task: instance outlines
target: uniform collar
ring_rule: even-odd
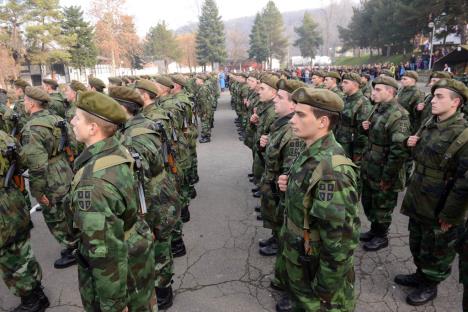
[[[361,90],[358,90],[357,92],[353,94],[346,97],[346,99],[350,101],[354,100],[363,96],[363,94]]]
[[[453,124],[457,122],[461,119],[463,119],[463,117],[459,110],[455,112],[456,113],[447,119],[443,121],[439,121],[437,120],[437,116],[435,116],[432,118],[432,122],[429,124],[428,128],[436,127],[440,130],[442,130],[446,129],[452,125]]]
[[[87,162],[93,158],[96,158],[99,154],[103,154],[111,150],[115,150],[119,144],[117,139],[114,135],[85,148],[78,158],[75,161],[74,166],[75,170],[77,170],[84,166]]]
[[[50,115],[50,112],[46,109],[42,109],[42,110],[35,112],[32,114],[31,113],[31,118],[35,118],[45,116]]]

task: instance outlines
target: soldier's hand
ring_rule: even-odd
[[[258,115],[255,113],[251,116],[250,121],[252,124],[257,124],[259,120]]]
[[[367,120],[362,122],[362,126],[364,130],[369,130],[371,123],[371,122]]]
[[[425,105],[425,103],[418,103],[416,107],[417,112],[418,111],[422,111],[424,109]]]
[[[441,227],[441,229],[443,232],[447,232],[452,226],[452,224],[450,224],[440,219],[439,218],[439,223]]]
[[[266,147],[267,143],[268,145],[269,139],[268,135],[262,135],[260,139],[260,146],[262,147]]]
[[[390,182],[385,181],[381,181],[379,185],[381,190],[384,191],[388,191],[391,187],[392,183]]]
[[[407,146],[410,147],[415,147],[419,139],[419,137],[417,136],[410,136],[407,141]]]
[[[50,204],[49,200],[48,199],[45,195],[40,196],[42,197],[37,198],[37,201],[41,204],[47,206],[51,205]]]
[[[285,192],[287,188],[288,180],[288,175],[280,175],[278,178],[278,187],[280,191]]]
[[[128,310],[129,312],[128,307],[125,307],[123,311],[121,312],[128,312]]]

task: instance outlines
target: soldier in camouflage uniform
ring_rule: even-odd
[[[258,91],[260,83],[257,74],[251,74],[247,80],[249,91],[246,101],[246,105],[247,109],[246,117],[247,121],[245,129],[244,144],[248,147],[253,151],[253,143],[254,135],[256,131],[256,125],[250,122],[250,117],[254,114],[254,110],[256,110],[259,104],[259,98]],[[254,159],[254,155],[252,154],[252,155]]]
[[[288,294],[282,297],[276,306],[276,311],[332,311],[349,312],[354,311],[356,300],[354,294],[354,251],[357,246],[360,226],[359,215],[358,173],[354,164],[345,156],[345,152],[336,140],[331,130],[339,120],[339,114],[343,108],[343,101],[335,94],[328,90],[318,90],[310,88],[300,88],[293,93],[292,97],[296,103],[295,114],[291,120],[293,132],[306,143],[306,148],[297,158],[292,165],[288,175],[281,175],[278,180],[279,189],[285,192],[285,219],[281,232],[281,236],[284,243],[283,253],[288,280]]]
[[[104,93],[104,89],[106,88],[106,84],[101,80],[99,78],[91,77],[88,79],[89,89],[89,90],[94,91],[101,92],[99,93]]]
[[[55,261],[54,268],[65,268],[76,263],[72,253],[75,246],[74,238],[70,236],[65,218],[64,203],[64,198],[68,191],[73,175],[68,156],[64,150],[59,150],[59,145],[62,138],[62,133],[56,123],[64,121],[60,116],[50,114],[46,107],[50,98],[44,90],[36,87],[26,87],[25,92],[25,100],[24,105],[26,113],[30,116],[29,120],[21,131],[21,143],[23,147],[20,155],[24,169],[29,171],[29,184],[31,196],[36,199],[42,208],[45,221],[51,233],[64,249],[61,253],[61,258]],[[71,130],[68,126],[68,137],[72,139]],[[69,147],[74,147],[73,142],[69,142]]]
[[[345,95],[342,90],[338,87],[338,85],[341,81],[341,76],[336,72],[326,72],[325,75],[324,84],[325,88],[337,94],[340,98],[344,99]]]
[[[6,124],[6,128],[12,135],[17,136],[28,120],[28,116],[24,108],[24,96],[25,88],[30,85],[28,82],[22,79],[17,79],[14,83],[15,90],[15,94],[17,98],[16,102],[15,102],[12,110],[6,112],[4,116],[4,120]]]
[[[371,82],[370,75],[366,74],[361,74],[361,78],[360,85],[362,86],[361,89],[362,94],[370,100],[371,100],[372,87]]]
[[[144,185],[146,202],[148,209],[145,219],[150,226],[156,239],[154,248],[155,270],[155,285],[159,309],[165,309],[171,306],[173,297],[171,284],[173,273],[173,260],[170,248],[173,227],[178,217],[176,208],[169,199],[172,185],[168,180],[168,175],[165,169],[162,150],[161,130],[155,122],[141,115],[141,108],[144,103],[139,93],[133,89],[126,87],[111,87],[108,94],[123,106],[129,117],[121,131],[124,136],[123,143],[131,152],[137,152],[142,158],[142,169],[144,173],[145,181]]]
[[[0,130],[1,130],[8,133],[10,132],[7,121],[8,116],[11,116],[11,110],[9,106],[10,100],[7,91],[3,89],[0,89]]]
[[[205,82],[203,76],[197,76],[196,81],[197,87],[195,96],[196,102],[196,106],[198,107],[199,115],[201,122],[201,137],[199,140],[200,143],[207,143],[211,141],[211,121],[212,101],[212,96],[209,88]]]
[[[69,122],[70,122],[74,115],[76,110],[76,106],[75,103],[77,99],[77,94],[79,91],[83,92],[87,90],[86,86],[81,83],[81,82],[74,80],[72,80],[70,84],[67,87],[65,93],[67,100],[67,104],[68,102],[65,112],[65,119]]]
[[[48,109],[52,114],[57,115],[63,118],[65,118],[65,106],[66,108],[65,100],[66,100],[64,96],[58,90],[58,82],[52,79],[43,79],[43,87],[45,91],[49,94],[50,100],[49,106]]]
[[[15,139],[4,132],[0,130],[0,145],[1,149],[0,160],[2,165],[0,172],[1,184],[0,195],[1,199],[0,204],[0,275],[11,292],[15,295],[21,298],[21,303],[13,312],[28,312],[44,311],[49,305],[48,299],[43,292],[41,284],[42,276],[41,268],[35,257],[30,244],[30,231],[32,227],[28,206],[25,197],[18,188],[10,175],[10,181],[6,181],[8,169],[14,170],[15,163],[18,161],[19,146],[17,146]]]
[[[416,273],[398,275],[394,278],[397,284],[416,288],[407,297],[406,301],[411,305],[422,305],[437,297],[437,285],[448,277],[451,271],[451,265],[456,255],[455,244],[458,234],[463,226],[468,208],[468,129],[468,123],[461,114],[461,107],[468,97],[468,89],[461,82],[443,79],[437,82],[432,88],[432,112],[434,116],[428,120],[416,135],[409,137],[407,145],[412,148],[415,162],[415,169],[403,201],[401,212],[410,218],[408,227],[410,249],[416,269]],[[463,145],[459,146],[457,152],[449,151],[449,147],[453,144],[464,130],[467,137]]]
[[[316,71],[312,72],[312,76],[311,78],[312,86],[315,88],[324,88],[324,76],[325,74],[321,71]]]
[[[405,177],[405,162],[409,156],[409,151],[405,143],[410,133],[409,113],[396,102],[395,95],[399,84],[391,77],[379,76],[372,83],[374,89],[372,95],[375,105],[368,119],[362,123],[362,128],[368,132],[368,144],[361,165],[361,175],[363,184],[362,203],[365,213],[371,224],[371,229],[367,232],[361,234],[360,240],[365,242],[363,247],[367,251],[376,251],[388,246],[388,231],[391,223],[393,210],[397,204],[398,191],[404,189]]]
[[[245,140],[246,133],[246,129],[248,124],[249,112],[248,100],[250,88],[248,81],[249,75],[244,73],[240,78],[238,94],[238,100],[240,112],[241,122],[240,124],[241,130],[239,133],[241,142]]]
[[[411,128],[411,133],[418,131],[417,124],[417,104],[424,101],[424,94],[416,85],[419,78],[417,72],[413,71],[406,71],[402,77],[401,80],[402,89],[401,87],[397,94],[397,99],[398,103],[406,109],[409,113]]]
[[[367,134],[362,127],[362,122],[367,120],[372,109],[372,106],[368,98],[364,96],[360,89],[360,76],[355,73],[347,73],[343,75],[342,89],[346,95],[344,102],[344,108],[341,114],[341,121],[338,125],[336,131],[336,139],[341,144],[345,151],[347,156],[353,160],[356,164],[360,165],[364,151],[367,146]]]
[[[133,170],[134,160],[127,149],[121,145],[114,135],[119,125],[125,122],[127,118],[126,113],[117,102],[105,95],[94,91],[87,91],[82,93],[76,104],[77,108],[72,124],[77,140],[85,144],[86,148],[75,161],[76,174],[72,183],[70,195],[70,215],[73,219],[73,228],[79,240],[76,255],[79,262],[78,273],[80,294],[85,311],[111,311],[120,312],[127,308],[131,311],[157,311],[157,307],[154,288],[154,259],[151,255],[153,251],[153,234],[147,223],[143,219],[141,206],[142,201],[138,199],[135,175]]]

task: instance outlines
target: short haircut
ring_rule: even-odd
[[[83,115],[87,123],[96,123],[101,130],[104,135],[104,136],[109,137],[115,134],[115,133],[118,129],[117,125],[100,118],[87,112],[83,110],[82,109]]]
[[[138,104],[130,102],[122,101],[115,99],[118,103],[124,107],[128,112],[130,114],[134,116],[139,112],[141,108]]]
[[[142,94],[148,94],[148,95],[151,100],[155,100],[157,97],[157,95],[144,89],[138,88],[136,88],[142,92],[144,93]]]
[[[390,90],[391,90],[391,93],[395,96],[397,94],[397,90],[393,87],[387,85],[383,85],[385,89]]]
[[[464,105],[464,101],[465,102],[462,96],[458,93],[452,90],[448,89],[449,91],[449,96],[451,100],[453,100],[457,98],[460,100],[460,106]]]
[[[333,112],[310,106],[311,110],[315,118],[326,117],[328,118],[330,122],[327,130],[329,130],[334,129],[334,128],[338,123],[340,119],[340,114],[336,112]]]

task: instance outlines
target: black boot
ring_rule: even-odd
[[[171,242],[171,250],[174,258],[185,256],[183,255],[186,255],[186,248],[184,243],[182,239],[179,239],[179,240]]]
[[[254,193],[253,196],[253,197],[258,198],[262,197],[261,196],[261,195],[260,191],[258,191]]]
[[[196,189],[192,186],[190,188],[190,194],[189,194],[191,199],[192,199],[196,198],[197,194],[197,193]]]
[[[279,246],[275,238],[275,241],[270,244],[270,245],[263,247],[262,246],[259,250],[259,253],[263,256],[274,256],[277,254]]]
[[[373,231],[374,231],[374,237],[368,242],[364,243],[363,248],[367,251],[377,251],[379,250],[387,247],[389,243],[388,240],[388,232],[389,224],[379,224],[375,223]]]
[[[54,263],[54,268],[59,269],[61,269],[69,267],[76,264],[76,259],[74,255],[72,254],[73,250],[74,249],[66,249],[61,251],[61,258],[57,259]]]
[[[282,297],[276,305],[276,311],[279,312],[288,312],[293,311],[293,303],[289,295],[286,295]]]
[[[49,301],[47,297],[44,293],[41,286],[39,285],[27,296],[21,298],[21,304],[12,311],[15,312],[42,312],[46,310],[50,305]]]
[[[199,141],[201,143],[207,143],[211,141],[209,137],[201,137]]]
[[[181,219],[183,223],[188,223],[186,222],[190,221],[190,213],[188,205],[184,207],[183,207],[181,211]]]
[[[407,296],[406,300],[409,305],[416,306],[423,305],[427,303],[437,297],[437,284],[435,283],[428,283],[422,282],[419,287],[412,292]]]
[[[371,227],[369,231],[365,232],[360,234],[360,241],[367,242],[368,242],[374,238],[375,234],[375,225],[373,224],[371,224]]]
[[[256,219],[259,221],[263,221],[263,216],[262,218],[261,214],[260,214],[256,216]]]
[[[156,292],[157,298],[158,309],[162,310],[167,309],[173,305],[173,293],[172,288],[170,285],[169,287],[163,288],[155,288]]]
[[[421,285],[421,278],[419,274],[417,273],[414,273],[410,274],[402,274],[396,275],[394,279],[395,283],[403,286],[412,287],[417,287]]]
[[[261,212],[261,207],[259,206],[255,206],[254,210],[256,211],[254,212]]]
[[[268,239],[264,239],[259,241],[259,247],[264,247],[277,242],[275,237],[273,236],[269,237]]]
[[[250,178],[254,177],[253,173],[249,173],[248,176]]]
[[[260,189],[261,188],[257,186],[251,189],[252,194],[253,193],[255,193],[259,191]]]
[[[271,281],[270,282],[270,288],[271,288],[278,291],[285,291],[284,287],[280,285],[277,285],[273,280]]]

